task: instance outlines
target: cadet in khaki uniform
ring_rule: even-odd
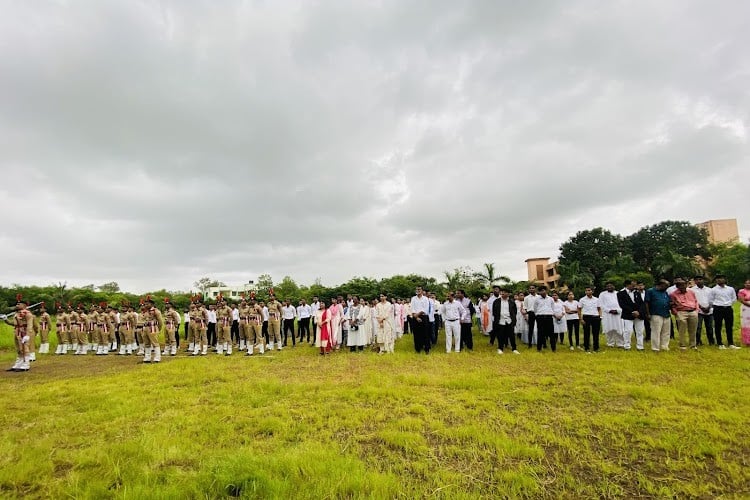
[[[260,354],[264,354],[265,350],[265,339],[262,332],[263,314],[262,307],[253,300],[251,299],[248,316],[248,323],[249,331],[247,341],[247,356],[253,355],[255,347],[257,348]]]
[[[83,326],[82,320],[80,315],[83,307],[80,304],[76,310],[70,310],[68,314],[69,315],[70,329],[70,337],[72,342],[68,350],[72,349],[74,354],[78,354],[81,348],[78,344],[78,340],[80,336],[80,332]],[[66,354],[66,352],[62,352],[61,354]]]
[[[282,307],[280,302],[272,295],[267,305],[269,317],[268,323],[269,343],[269,350],[273,350],[275,341],[279,351],[282,349],[281,334],[280,324],[281,324]]]
[[[217,354],[231,355],[232,351],[231,329],[232,319],[232,310],[222,298],[217,305]]]
[[[87,333],[87,340],[88,349],[92,351],[96,354],[100,352],[98,348],[99,344],[100,328],[98,324],[99,316],[98,310],[96,305],[93,303],[87,315],[86,327]]]
[[[114,335],[114,326],[111,320],[111,318],[106,309],[106,303],[101,303],[97,312],[97,325],[99,336],[96,355],[108,355],[111,346],[110,335]]]
[[[135,316],[132,312],[132,307],[126,304],[123,304],[120,309],[120,325],[119,329],[120,339],[119,355],[131,355],[135,346],[134,339]]]
[[[136,355],[140,356],[144,355],[147,342],[147,338],[144,334],[144,314],[146,307],[143,299],[141,299],[139,311],[138,309],[137,313],[134,309],[134,314],[136,318],[135,335],[136,340],[138,347]]]
[[[239,350],[242,351],[246,349],[248,342],[250,331],[249,317],[251,309],[246,300],[243,298],[238,309],[240,318],[239,331]]]
[[[160,348],[159,335],[164,325],[164,321],[161,312],[155,307],[154,302],[149,296],[146,300],[144,316],[143,336],[148,339],[148,344],[145,348],[143,361],[146,363],[152,362],[157,363],[161,361],[161,352]]]
[[[27,308],[27,304],[19,294],[17,298],[16,313],[14,317],[5,319],[5,323],[14,327],[14,338],[17,354],[17,358],[15,363],[8,371],[30,371],[30,351],[29,347],[34,331],[34,316]]]
[[[195,309],[191,312],[190,327],[195,329],[195,342],[193,354],[194,356],[201,355],[207,355],[208,349],[207,324],[208,316],[207,311],[202,303],[195,304]]]
[[[37,322],[35,330],[39,332],[40,340],[40,344],[38,352],[41,354],[49,354],[49,335],[51,327],[51,318],[46,309],[45,304],[43,301],[40,307],[39,316],[35,317]]]
[[[179,329],[180,321],[180,314],[175,309],[172,303],[167,300],[165,301],[166,311],[164,319],[166,328],[165,333],[165,343],[163,355],[170,355],[174,356],[177,352],[176,333]]]
[[[56,328],[58,343],[55,354],[65,354],[70,346],[70,330],[69,326],[70,318],[69,312],[67,311],[58,303],[56,308],[57,312],[56,319]]]
[[[89,315],[85,307],[80,305],[79,313],[78,311],[80,328],[78,332],[78,349],[77,354],[82,355],[86,355],[90,348],[88,337],[91,327]]]
[[[110,344],[109,349],[111,351],[116,351],[118,346],[117,345],[117,333],[118,329],[117,318],[117,311],[111,306],[107,306],[107,312],[111,329],[109,333],[109,340]]]

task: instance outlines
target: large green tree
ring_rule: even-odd
[[[595,286],[602,287],[605,273],[611,270],[618,260],[629,254],[627,245],[622,237],[603,228],[599,227],[589,230],[579,231],[560,246],[560,253],[559,262],[561,269],[561,282],[582,282],[574,276],[573,272],[583,273],[585,281],[591,278]],[[577,267],[572,265],[578,263]]]
[[[750,248],[747,244],[739,243],[729,244],[724,243],[711,246],[713,257],[708,266],[709,273],[712,277],[719,273],[727,275],[727,282],[733,286],[737,287],[741,287],[746,279],[750,278]]]
[[[696,269],[695,258],[700,257],[704,259],[710,258],[711,254],[707,239],[706,231],[686,221],[674,221],[668,220],[649,226],[643,227],[625,239],[629,247],[635,263],[641,268],[649,272],[656,278],[665,277],[669,279],[689,273]]]

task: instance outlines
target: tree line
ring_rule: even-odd
[[[706,274],[710,281],[717,272],[727,274],[729,284],[739,287],[750,275],[750,250],[745,243],[709,244],[705,230],[684,221],[665,221],[641,229],[631,235],[624,237],[601,227],[580,231],[561,244],[558,268],[560,286],[573,290],[577,296],[582,295],[585,287],[594,285],[600,291],[606,281],[614,281],[618,286],[626,279],[638,279],[650,286],[659,278],[691,277],[696,274]],[[310,285],[301,285],[288,275],[276,283],[268,273],[259,276],[256,284],[258,299],[266,300],[271,289],[278,297],[296,302],[301,299],[309,300],[314,296],[325,298],[349,294],[372,299],[385,292],[389,297],[410,298],[419,285],[442,296],[448,290],[464,289],[471,298],[490,292],[492,285],[501,285],[515,291],[526,290],[530,282],[513,280],[499,272],[494,263],[484,263],[479,271],[467,266],[444,271],[441,279],[414,274],[390,276],[379,280],[367,277],[354,277],[338,286],[324,286],[319,278]],[[3,311],[13,306],[18,293],[33,301],[44,301],[50,309],[57,303],[78,305],[106,302],[115,305],[127,302],[136,305],[143,296],[121,291],[116,282],[70,288],[63,282],[46,286],[0,286],[0,307]],[[184,291],[157,290],[147,293],[159,304],[167,297],[179,309],[189,306],[192,294]],[[203,291],[212,286],[225,286],[219,281],[204,276],[193,284],[195,288]]]

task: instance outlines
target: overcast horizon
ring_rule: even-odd
[[[748,133],[750,115],[749,2],[639,1],[461,2],[418,0],[366,2],[35,2],[5,1],[0,26],[0,209],[8,215],[0,228],[0,284],[47,285],[65,280],[71,287],[116,281],[124,291],[187,290],[204,275],[235,286],[269,273],[277,283],[288,274],[300,284],[338,285],[357,275],[378,278],[413,273],[442,278],[443,271],[490,262],[514,280],[526,279],[525,258],[558,255],[558,246],[577,231],[601,226],[623,236],[664,220],[738,219],[741,241],[750,239],[750,220],[740,210],[750,184]]]

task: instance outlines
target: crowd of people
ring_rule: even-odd
[[[438,345],[439,331],[444,330],[446,353],[474,350],[473,322],[499,353],[519,354],[518,343],[554,352],[566,339],[570,350],[580,349],[588,353],[600,351],[600,337],[603,333],[607,347],[630,350],[635,336],[635,349],[642,352],[649,341],[652,352],[668,351],[675,329],[680,350],[696,349],[703,344],[701,335],[704,328],[708,344],[723,349],[739,349],[733,338],[734,302],[741,302],[741,343],[750,346],[750,279],[738,293],[718,274],[713,288],[706,285],[701,275],[688,280],[677,278],[672,284],[663,279],[647,290],[643,283],[627,279],[619,291],[611,281],[598,296],[590,286],[578,300],[572,292],[564,292],[565,301],[557,291],[534,285],[516,295],[498,285],[474,304],[462,290],[448,292],[441,303],[435,294],[418,287],[410,300],[381,296],[369,300],[350,295],[332,298],[327,302],[315,296],[310,304],[301,299],[296,306],[288,300],[282,301],[271,295],[268,301],[256,300],[254,295],[232,304],[220,296],[210,305],[197,296],[181,314],[167,298],[162,311],[148,295],[137,307],[125,302],[116,307],[105,303],[89,305],[56,304],[54,321],[41,302],[30,307],[19,295],[15,312],[4,319],[13,326],[17,357],[11,371],[28,371],[38,354],[50,354],[51,332],[57,333],[56,355],[138,355],[146,363],[160,363],[162,356],[177,356],[182,332],[184,352],[192,356],[206,356],[211,352],[229,357],[236,349],[249,357],[299,344],[314,345],[321,356],[335,351],[393,353],[396,341],[411,333],[416,353],[428,353]],[[40,305],[37,315],[31,309]]]

